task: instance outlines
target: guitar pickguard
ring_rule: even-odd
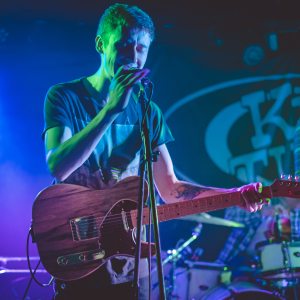
[[[100,239],[99,239],[101,247],[105,252],[105,258],[122,254],[133,256],[135,255],[135,244],[132,238],[133,225],[132,224],[130,215],[130,211],[137,208],[137,202],[130,200],[121,200],[114,205],[105,218],[100,227]]]

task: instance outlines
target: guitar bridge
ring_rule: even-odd
[[[121,213],[124,227],[124,228],[127,232],[129,229],[129,227],[126,213],[123,209]]]
[[[85,216],[87,217],[82,217],[70,220],[70,224],[73,238],[73,241],[78,241],[90,239],[95,238],[99,238],[99,232],[98,232],[96,220],[94,216]]]

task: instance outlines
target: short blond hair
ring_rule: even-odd
[[[149,35],[152,43],[155,37],[155,30],[153,22],[149,15],[136,6],[132,6],[124,4],[119,4],[117,3],[106,9],[104,13],[100,19],[97,31],[97,36],[100,35],[105,40],[113,30],[119,25],[128,27],[133,28],[140,28],[146,31]]]

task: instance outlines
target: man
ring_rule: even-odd
[[[151,71],[144,68],[150,46],[154,38],[154,26],[149,16],[139,8],[126,5],[117,4],[108,8],[100,19],[96,40],[96,49],[102,58],[99,70],[92,76],[57,85],[50,89],[45,100],[45,126],[44,133],[46,152],[46,161],[50,171],[58,182],[77,184],[96,189],[106,189],[127,176],[138,175],[139,159],[139,151],[142,144],[139,131],[136,104],[136,97],[132,92],[133,86],[146,76]],[[82,279],[71,282],[56,281],[56,299],[129,299],[131,284],[133,279],[134,259],[121,256],[111,260],[92,274]],[[173,170],[172,162],[165,144],[173,138],[160,110],[155,104],[151,103],[149,114],[152,148],[161,152],[158,161],[152,166],[156,186],[164,202],[177,202],[204,196],[214,195],[226,192],[226,190],[199,186],[177,180]],[[241,192],[246,201],[245,208],[251,212],[260,209],[263,202],[259,195],[260,184],[256,183],[240,188]],[[146,261],[142,260],[140,270],[140,299],[148,299],[147,266]],[[251,201],[256,204],[247,204]]]

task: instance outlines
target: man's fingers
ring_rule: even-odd
[[[132,74],[133,75],[137,73],[144,72],[148,72],[149,74],[150,70],[151,69],[147,69],[131,68],[127,69],[126,66],[123,66],[123,68],[119,68],[115,76],[115,78],[118,74],[118,76],[124,74],[128,75]]]
[[[122,82],[121,80],[121,84],[124,86],[128,86],[127,87],[131,85],[131,82],[135,80],[135,79],[140,77],[143,72],[139,71],[141,72],[138,72],[134,74],[128,74],[123,80]]]
[[[259,193],[263,192],[262,191],[262,184],[260,182],[256,182],[258,183],[255,183],[255,190]]]
[[[268,198],[263,198],[262,200],[262,204],[270,204],[271,200]]]
[[[240,189],[241,193],[245,201],[245,209],[250,212],[253,212],[261,209],[263,204],[268,204],[270,203],[270,199],[266,198],[262,198],[262,184],[258,182],[259,183],[254,183],[244,186],[243,185]]]
[[[129,85],[130,86],[136,83],[142,79],[147,76],[147,75],[150,71],[149,69],[145,69],[143,70],[139,70],[141,71],[134,73],[136,74],[131,74],[128,76],[126,78],[122,83],[125,85]]]
[[[135,78],[131,81],[130,82],[129,84],[133,84],[132,85],[137,83],[145,77],[146,77],[149,72],[144,72],[146,73],[141,74]]]
[[[242,194],[246,202],[250,205],[254,204],[258,202],[260,202],[260,198],[259,197],[251,188],[252,187],[249,187],[244,190]]]
[[[123,66],[119,67],[119,68],[116,73],[114,77],[116,78],[120,75],[122,75],[122,72],[123,74],[126,69],[124,67],[126,66]]]
[[[259,209],[261,209],[261,202],[258,194],[254,191],[254,187],[253,186],[249,186],[245,188],[244,188],[242,192],[242,194],[246,204],[247,210],[251,212],[255,212]]]

